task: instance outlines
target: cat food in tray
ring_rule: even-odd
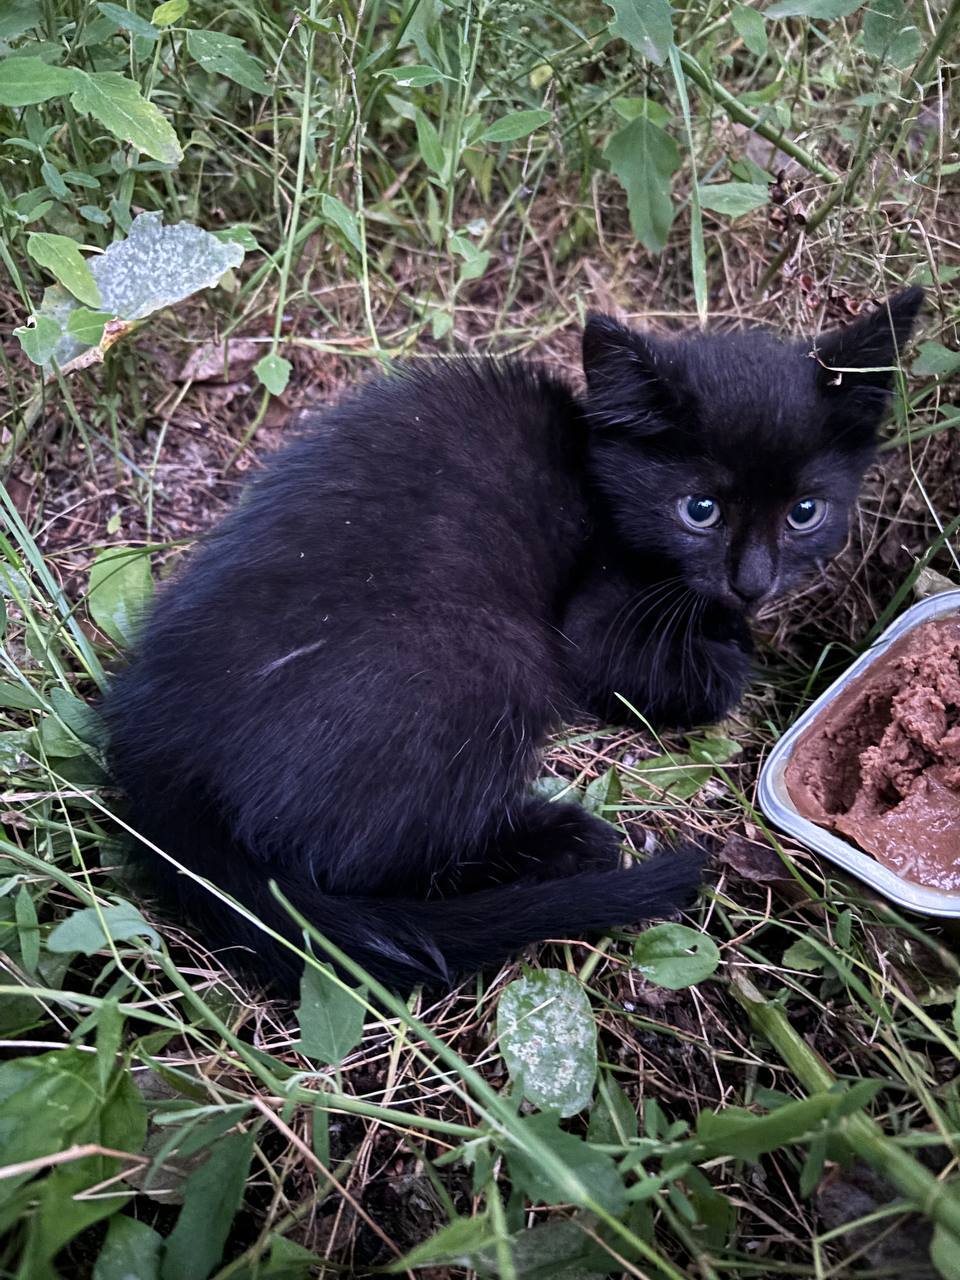
[[[759,788],[760,807],[781,828],[867,882],[899,905],[928,914],[960,917],[960,590],[929,598],[907,611],[807,712],[780,740],[762,771]]]

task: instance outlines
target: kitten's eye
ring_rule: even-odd
[[[804,498],[796,503],[787,515],[787,522],[790,528],[796,531],[807,532],[817,528],[823,521],[827,512],[827,503],[821,499],[813,498]]]
[[[708,496],[698,495],[688,495],[678,500],[678,514],[685,525],[696,530],[705,530],[713,527],[719,523],[721,516],[720,508],[716,500]]]

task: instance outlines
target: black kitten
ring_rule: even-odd
[[[908,289],[874,315],[817,343],[782,344],[761,332],[661,341],[592,317],[583,338],[589,393],[582,405],[562,383],[524,364],[455,361],[378,378],[314,420],[309,435],[280,453],[156,605],[131,667],[117,679],[107,699],[114,773],[131,800],[130,821],[138,832],[296,940],[299,933],[268,891],[272,878],[321,932],[392,986],[437,981],[505,959],[527,942],[629,924],[673,910],[693,893],[701,856],[688,848],[621,871],[616,830],[573,804],[550,804],[527,794],[543,738],[560,717],[583,712],[628,721],[627,702],[656,723],[679,727],[720,718],[737,701],[749,672],[748,610],[838,550],[887,399],[896,349],[908,336],[923,295]],[[299,973],[295,957],[164,860],[148,852],[152,878],[171,906],[198,924],[211,946],[240,945],[235,962],[292,991]]]

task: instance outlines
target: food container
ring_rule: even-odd
[[[761,810],[775,825],[810,849],[825,856],[901,907],[926,915],[960,918],[960,892],[950,892],[914,883],[903,878],[839,835],[816,824],[799,813],[788,792],[785,777],[786,768],[799,739],[815,718],[897,640],[923,622],[960,613],[960,590],[950,590],[925,599],[905,611],[881,635],[806,711],[779,740],[769,755],[761,772],[758,785],[758,799]]]

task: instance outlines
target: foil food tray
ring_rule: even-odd
[[[816,824],[799,813],[787,790],[785,772],[799,738],[812,722],[843,691],[885,653],[889,646],[923,622],[960,613],[960,590],[951,590],[930,597],[914,605],[897,618],[863,654],[829,687],[779,739],[764,764],[758,782],[758,806],[774,825],[813,851],[824,856],[899,906],[921,914],[945,917],[960,917],[960,892],[950,892],[917,884],[903,878],[839,835]]]

